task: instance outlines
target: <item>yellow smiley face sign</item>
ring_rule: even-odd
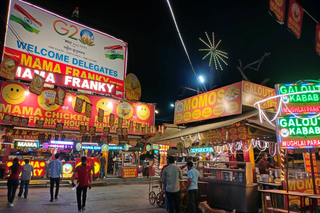
[[[132,117],[133,113],[133,108],[130,103],[126,102],[124,102],[120,104],[117,107],[117,115],[122,118],[124,119],[128,119]]]
[[[112,113],[113,109],[113,104],[111,100],[104,98],[102,99],[101,99],[97,102],[96,107],[97,111],[99,111],[99,108],[103,109],[104,111],[105,116],[106,115],[110,115],[108,114]]]
[[[140,120],[147,120],[150,116],[150,110],[148,106],[144,105],[141,105],[137,107],[137,115]]]
[[[11,104],[18,104],[22,103],[25,99],[26,98],[25,91],[23,87],[17,84],[9,84],[3,88],[2,92],[2,96],[5,101]]]

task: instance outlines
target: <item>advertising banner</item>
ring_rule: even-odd
[[[141,97],[141,85],[139,80],[135,74],[131,73],[129,74],[128,74],[125,80],[125,90],[126,98],[129,100],[135,100],[139,101]]]
[[[73,172],[75,168],[75,162],[73,161],[66,161],[68,162],[63,162],[63,179],[71,179]]]
[[[0,76],[7,79],[12,80],[16,79],[15,78],[16,72],[18,68],[19,64],[19,63],[16,58],[12,57],[10,57],[6,54],[5,53],[2,61],[0,65]]]
[[[275,89],[259,85],[260,84],[251,83],[253,82],[242,81],[242,104],[243,106],[247,106],[254,107],[254,103],[258,101],[274,95],[275,95]],[[267,101],[260,105],[263,109],[267,108],[276,107],[277,105],[277,101],[276,99],[272,99]]]
[[[277,19],[278,22],[282,24],[284,23],[285,9],[285,0],[270,0],[270,11],[272,11],[275,15]]]
[[[179,124],[186,123],[227,116],[238,114],[241,114],[242,110],[241,103],[241,81],[221,88],[210,91],[179,101],[175,102],[174,124]]]
[[[126,74],[127,48],[127,43],[113,37],[109,35],[67,19],[26,2],[18,0],[11,0],[7,25],[13,28],[15,33],[20,36],[18,40],[12,31],[7,29],[6,34],[4,53],[19,58],[21,66],[27,67],[39,71],[46,71],[57,74],[61,74],[69,76],[72,80],[77,79],[90,79],[98,82],[116,85],[116,97],[124,98],[124,82]],[[64,86],[59,84],[55,84],[59,86]]]
[[[320,147],[320,117],[311,118],[306,115],[302,115],[298,118],[294,116],[282,116],[277,119],[277,129],[278,141],[281,145],[282,148],[311,148]]]
[[[103,132],[104,127],[109,127],[109,116],[112,112],[114,116],[114,125],[110,127],[110,133],[116,133],[119,117],[123,118],[122,126],[127,129],[130,124],[130,120],[134,122],[132,131],[127,134],[142,134],[135,131],[137,123],[147,126],[154,125],[154,106],[149,104],[125,101],[121,102],[119,100],[102,97],[87,95],[78,95],[67,92],[63,107],[55,104],[56,91],[51,89],[43,89],[43,90],[40,96],[28,92],[28,87],[25,85],[6,82],[1,82],[0,107],[0,118],[2,122],[5,114],[28,118],[29,120],[28,126],[35,126],[37,120],[44,120],[43,128],[56,128],[56,123],[63,123],[63,130],[80,130],[80,125],[96,127],[96,132]],[[84,106],[80,114],[75,112],[74,109],[76,98],[82,99],[92,104],[92,114],[91,118],[85,117],[85,109]],[[99,107],[105,111],[103,122],[98,122],[97,118]]]
[[[138,175],[138,168],[122,168],[122,178],[136,178]]]
[[[319,54],[320,56],[320,24],[317,24],[316,27],[316,50],[317,54]]]
[[[31,165],[34,167],[34,177],[44,177],[45,173],[45,170],[46,164],[45,160],[30,160],[29,163]],[[8,160],[6,166],[6,172],[10,171],[9,170],[9,167],[13,165],[13,161],[12,160]],[[19,164],[23,166],[26,163],[22,160],[19,160]],[[5,176],[8,177],[8,175]],[[21,174],[20,175],[21,177]]]
[[[237,124],[233,124],[230,126],[213,130],[211,130],[200,133],[201,141],[203,145],[208,139],[211,142],[230,142],[243,140],[247,140],[247,133],[246,126],[245,124],[235,123]],[[195,141],[191,141],[192,144]]]
[[[294,34],[298,39],[299,39],[301,35],[302,22],[303,14],[304,12],[302,7],[294,0],[290,0],[289,8],[288,13],[288,18],[287,25],[290,31],[291,30]]]
[[[309,114],[316,113],[320,112],[320,107],[319,103],[320,99],[320,83],[300,83],[296,84],[278,84],[275,86],[277,95],[287,95],[283,97],[283,103],[281,109],[281,114],[284,115],[294,113],[305,114]]]
[[[305,172],[310,173],[308,174],[312,174],[311,170],[310,155],[307,153],[303,153],[304,162],[305,168]],[[315,153],[312,153],[312,157],[314,172],[314,174],[318,174],[318,169],[317,164],[316,157]]]

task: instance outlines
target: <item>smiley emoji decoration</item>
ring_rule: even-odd
[[[57,123],[56,126],[56,131],[60,132],[64,129],[63,128],[64,123]]]
[[[12,104],[18,104],[22,103],[25,99],[26,98],[26,94],[24,88],[21,86],[17,84],[7,84],[2,90],[2,97],[7,103]]]
[[[10,80],[14,80],[19,63],[18,61],[10,57],[6,54],[4,54],[4,57],[2,62],[0,66],[0,76],[2,77]]]
[[[45,80],[46,79],[41,76],[35,73],[34,72],[33,78],[30,85],[29,91],[37,95],[40,95],[42,92],[45,81]]]
[[[137,115],[140,120],[147,120],[150,116],[150,110],[148,106],[146,105],[141,105],[137,107],[136,111]]]

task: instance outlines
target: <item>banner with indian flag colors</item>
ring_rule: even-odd
[[[288,15],[287,25],[289,29],[290,32],[291,30],[293,34],[299,39],[301,35],[302,22],[303,14],[304,12],[302,7],[294,0],[290,0]]]

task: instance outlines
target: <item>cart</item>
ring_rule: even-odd
[[[163,207],[165,203],[165,195],[164,191],[161,187],[160,184],[160,180],[157,185],[157,183],[155,183],[155,181],[151,175],[149,182],[149,203],[152,205],[154,205],[156,202],[159,207]]]

